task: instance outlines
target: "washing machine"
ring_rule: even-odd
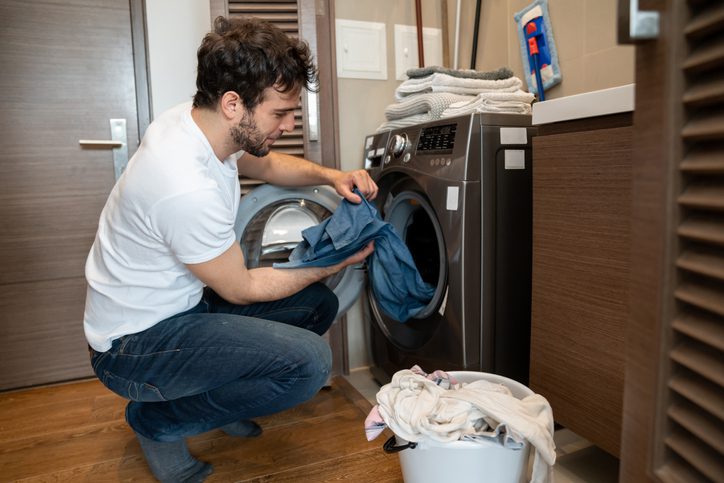
[[[531,138],[534,133],[529,116],[502,114],[477,114],[428,123],[367,136],[364,145],[364,164],[381,189],[375,201],[383,217],[394,226],[407,245],[424,280],[436,288],[432,299],[415,318],[402,322],[391,319],[380,310],[366,282],[364,266],[351,266],[324,281],[340,299],[338,316],[345,313],[367,286],[373,376],[381,383],[386,383],[395,371],[417,364],[426,370],[474,370],[497,373],[527,384],[530,328],[531,215]],[[236,234],[249,268],[269,266],[277,261],[286,261],[293,248],[302,240],[301,232],[332,215],[341,199],[331,187],[284,188],[263,184],[242,197],[235,225]]]
[[[371,322],[370,343],[374,363],[373,376],[381,383],[386,383],[396,371],[418,365],[424,370],[469,370],[496,373],[527,384],[530,343],[531,250],[532,220],[532,163],[531,140],[534,130],[527,115],[499,114],[473,114],[378,133],[366,137],[364,148],[364,165],[381,189],[375,201],[383,218],[394,226],[409,249],[423,279],[435,287],[434,297],[415,318],[401,322],[390,318],[378,306],[371,290],[367,291]]]

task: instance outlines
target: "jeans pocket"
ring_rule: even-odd
[[[142,402],[158,402],[167,400],[163,396],[158,388],[151,384],[147,383],[141,383],[129,380],[111,373],[105,369],[101,381],[106,387],[115,393],[127,399]]]

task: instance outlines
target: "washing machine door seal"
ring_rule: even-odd
[[[332,214],[342,199],[331,187],[323,186],[292,188],[284,188],[271,185],[262,185],[242,197],[239,207],[235,224],[235,232],[249,269],[265,266],[270,266],[275,262],[285,262],[295,246],[303,240],[301,232],[305,229],[321,222]],[[363,289],[365,278],[364,271],[354,266],[348,266],[339,273],[327,278],[324,282],[335,294],[339,300],[338,317],[342,315],[354,304]]]

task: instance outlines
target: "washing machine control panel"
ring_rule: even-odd
[[[455,137],[457,130],[457,124],[448,124],[423,128],[421,131],[416,150],[416,154],[439,155],[452,154],[455,144]]]
[[[401,169],[418,171],[447,179],[461,179],[465,180],[480,179],[481,175],[483,154],[494,148],[498,150],[502,142],[501,128],[530,129],[530,115],[478,113],[397,128],[367,136],[365,143],[365,167],[372,172],[373,176],[379,176],[384,170]],[[523,152],[524,147],[515,142],[516,152]],[[493,159],[489,153],[486,159]],[[526,134],[525,139],[529,140],[530,136]]]
[[[447,176],[464,176],[465,164],[456,163],[456,159],[465,157],[468,128],[470,117],[442,122],[438,122],[432,125],[412,126],[391,131],[386,131],[365,137],[364,168],[371,172],[402,166],[433,173],[444,169]]]

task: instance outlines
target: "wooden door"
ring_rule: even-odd
[[[100,212],[115,181],[111,150],[81,149],[79,139],[110,139],[110,118],[126,119],[129,157],[138,145],[139,130],[131,14],[138,20],[141,1],[95,0],[0,0],[0,91],[4,96],[0,109],[0,390],[91,376],[82,324],[86,285],[83,266],[95,234]],[[136,48],[143,45],[136,36]],[[147,104],[140,111],[147,116]]]
[[[634,121],[632,210],[631,303],[632,316],[627,335],[627,354],[621,452],[620,481],[636,483],[650,481],[677,482],[724,481],[724,291],[724,99],[724,3],[719,0],[664,0],[641,2],[641,8],[659,11],[659,38],[641,43],[636,47],[636,103]]]

